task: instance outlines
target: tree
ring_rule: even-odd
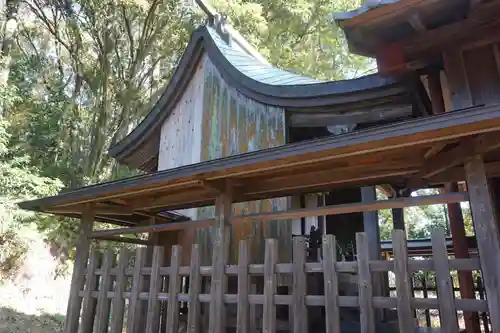
[[[284,0],[264,1],[260,0],[246,1],[241,0],[233,1],[218,0],[213,3],[220,13],[227,14],[228,18],[240,32],[268,58],[271,63],[281,68],[320,79],[336,80],[360,76],[374,71],[375,67],[372,61],[362,57],[354,55],[348,51],[342,31],[332,23],[332,12],[345,11],[358,7],[361,1],[335,1],[321,0],[317,1],[295,0]]]
[[[107,149],[122,138],[139,123],[159,97],[172,74],[192,32],[205,19],[197,8],[187,6],[184,0],[22,0],[13,0],[9,3],[8,20],[2,21],[3,40],[3,56],[9,58],[2,68],[5,96],[13,96],[2,110],[5,131],[9,137],[4,145],[9,164],[2,164],[3,182],[10,182],[8,188],[21,188],[27,191],[14,199],[19,200],[27,196],[43,196],[62,187],[73,188],[104,180],[120,178],[138,172],[117,166],[106,154]],[[220,13],[225,13],[244,37],[277,66],[322,79],[338,79],[360,75],[369,68],[370,62],[349,54],[339,29],[331,23],[330,13],[357,5],[344,0],[333,5],[329,1],[281,0],[229,1],[217,0],[215,4]],[[47,237],[70,247],[74,224],[68,219],[56,220],[37,215],[35,219],[40,228],[46,231]],[[18,185],[13,184],[13,179],[19,179]]]

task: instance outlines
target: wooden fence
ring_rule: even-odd
[[[334,235],[325,235],[322,244],[322,263],[306,263],[306,246],[303,238],[294,238],[293,243],[293,263],[277,263],[277,240],[266,239],[264,264],[250,264],[248,244],[244,239],[239,245],[238,265],[225,265],[225,269],[217,269],[217,265],[200,267],[200,253],[197,245],[193,245],[190,266],[180,266],[181,246],[172,247],[169,266],[164,266],[164,248],[154,246],[151,265],[146,265],[146,252],[144,247],[138,248],[134,261],[128,251],[122,248],[118,258],[110,250],[103,255],[96,251],[92,252],[86,271],[86,282],[79,294],[82,298],[81,333],[126,332],[158,333],[161,326],[167,333],[177,333],[182,322],[187,333],[209,332],[221,333],[229,320],[225,314],[228,306],[236,309],[236,333],[249,333],[255,329],[254,313],[251,308],[256,305],[263,305],[261,328],[264,333],[275,333],[277,328],[276,307],[280,305],[289,306],[291,317],[290,327],[293,332],[308,333],[307,307],[325,307],[325,333],[340,333],[340,309],[344,307],[358,308],[361,333],[375,333],[376,309],[397,309],[400,332],[413,332],[416,325],[414,309],[439,309],[441,332],[458,333],[457,311],[488,312],[486,300],[455,298],[450,274],[451,270],[465,271],[480,270],[479,259],[449,259],[446,251],[444,231],[438,228],[432,235],[433,260],[414,260],[408,258],[404,231],[398,230],[393,231],[394,260],[369,260],[367,236],[363,233],[356,234],[356,261],[338,262]],[[420,270],[435,271],[438,298],[414,298],[412,294],[411,273]],[[378,273],[391,271],[395,273],[396,297],[375,296],[371,278]],[[358,296],[342,296],[339,289],[339,275],[343,273],[355,273],[358,278]],[[323,274],[324,295],[309,295],[307,288],[307,274]],[[290,295],[278,295],[276,274],[288,274],[292,276],[293,283]],[[251,275],[263,277],[262,294],[251,293],[250,284]],[[237,281],[237,294],[227,293],[227,276],[233,276]],[[210,280],[209,292],[202,293],[202,278]],[[180,302],[186,302],[188,306],[187,315],[181,315],[179,310]],[[207,321],[202,321],[201,306],[208,308]],[[189,277],[189,289],[182,288],[183,277]],[[162,320],[161,304],[166,304],[165,316]]]

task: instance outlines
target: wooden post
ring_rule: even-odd
[[[72,277],[65,324],[63,333],[71,333],[78,332],[79,326],[79,321],[82,299],[79,294],[84,287],[85,277],[84,272],[88,261],[91,242],[91,240],[88,236],[92,231],[94,220],[94,213],[91,205],[88,204],[82,218],[79,229],[79,238],[76,249],[75,263],[73,268]]]
[[[438,69],[428,75],[428,87],[432,106],[432,110],[434,114],[439,114],[445,112],[445,106],[442,87],[441,83],[440,72]]]
[[[497,257],[500,255],[500,237],[498,224],[491,198],[488,181],[485,171],[483,160],[481,156],[477,155],[465,162],[465,169],[471,209],[479,253],[480,257],[481,267],[489,310],[491,318],[492,331],[496,333],[500,332],[500,299],[500,294],[497,289],[500,284],[500,262]]]
[[[266,239],[264,268],[264,292],[263,315],[262,333],[276,333],[276,306],[274,303],[274,296],[277,292],[276,267],[278,252],[278,244],[276,240],[268,238],[270,239]],[[306,314],[302,314],[301,318],[303,319]]]
[[[107,333],[109,324],[109,317],[111,301],[108,297],[108,291],[111,291],[112,279],[110,273],[115,261],[115,255],[111,248],[106,250],[104,257],[103,263],[101,267],[102,274],[101,278],[101,282],[99,286],[98,298],[97,302],[96,325],[96,333]]]
[[[461,259],[465,259],[469,258],[468,246],[461,206],[460,203],[452,203],[447,205],[447,209],[452,237],[452,244],[454,252],[456,258]],[[462,299],[475,299],[473,279],[472,272],[468,271],[459,271],[458,273],[460,293]],[[480,333],[479,317],[477,312],[464,312],[464,319],[467,332],[472,333]],[[457,183],[450,183],[446,185],[446,192],[457,192],[459,191]]]
[[[179,270],[181,262],[182,256],[182,248],[178,245],[174,245],[171,250],[170,271],[169,277],[168,298],[167,312],[166,319],[166,333],[177,333],[179,326],[179,303],[176,296],[180,293],[181,285],[181,278],[179,274]]]
[[[217,235],[213,247],[211,289],[211,299],[209,313],[209,333],[221,333],[225,332],[225,326],[224,322],[225,314],[224,297],[227,287],[227,279],[225,275],[225,268],[228,258],[230,227],[230,221],[232,213],[232,196],[229,190],[228,192],[219,195],[216,200]]]
[[[295,237],[293,240],[293,265],[292,274],[293,278],[292,293],[292,304],[293,318],[289,321],[293,321],[293,333],[308,333],[308,314],[305,301],[305,297],[307,293],[307,277],[305,272],[306,254],[306,245],[303,237]]]
[[[378,211],[367,211],[363,213],[364,231],[368,240],[369,260],[380,260],[381,247],[380,246],[380,231],[378,221]],[[383,275],[387,275],[387,273],[380,272],[372,274],[373,292],[373,296],[383,296]],[[367,186],[361,188],[361,195],[363,203],[376,201],[376,190],[375,186]],[[375,309],[375,318],[377,322],[383,321],[383,309]]]
[[[236,326],[237,333],[249,333],[249,304],[248,300],[249,290],[249,274],[248,270],[249,260],[249,245],[247,240],[241,240],[239,245],[238,272],[238,282],[237,305],[237,328]]]
[[[326,325],[326,333],[340,333],[340,312],[338,304],[338,297],[339,293],[338,288],[338,278],[335,266],[337,259],[337,254],[336,241],[334,235],[323,235],[323,261],[324,283],[325,305],[326,319],[325,317]]]
[[[162,283],[159,270],[162,265],[164,261],[164,251],[163,247],[155,246],[153,250],[153,257],[152,261],[150,283],[148,299],[148,305],[146,319],[146,333],[156,333],[159,327],[160,313],[160,304],[158,300],[158,294],[160,291],[161,285]]]
[[[398,319],[400,332],[413,332],[416,323],[413,316],[413,312],[411,307],[412,291],[412,286],[410,274],[408,266],[408,256],[406,238],[404,231],[400,230],[394,230],[392,234],[393,241],[394,265],[394,272],[396,280],[397,302]]]
[[[96,270],[101,264],[101,255],[100,251],[94,249],[94,250],[90,259],[87,272],[87,281],[86,281],[83,299],[83,304],[81,324],[80,333],[92,333],[93,331],[97,300],[96,298],[92,297],[92,292],[95,291],[98,285],[98,276],[94,274]]]
[[[404,216],[404,212],[403,208],[393,208],[392,210],[393,224],[393,228],[397,230],[405,230]]]
[[[369,265],[369,252],[367,238],[365,233],[356,233],[357,260],[358,268],[358,279],[360,315],[360,319],[361,333],[375,333],[375,322],[374,311],[372,303],[373,295],[372,279],[371,272]]]
[[[119,261],[117,271],[116,280],[115,295],[113,301],[113,306],[111,328],[111,333],[121,333],[123,328],[124,310],[125,305],[125,301],[123,295],[126,285],[127,281],[127,277],[125,275],[125,271],[128,266],[129,254],[128,250],[123,246],[120,251],[118,259]]]
[[[393,208],[392,210],[393,224],[393,229],[400,230],[405,230],[404,213],[404,209],[402,208]],[[394,199],[399,198],[403,196],[397,190]]]
[[[450,275],[449,262],[446,246],[446,242],[444,230],[441,228],[437,228],[432,235],[432,250],[434,262],[434,268],[436,275],[436,284],[438,296],[440,321],[442,333],[454,333],[459,331],[457,315],[454,299],[454,293],[452,280]]]
[[[189,277],[190,279],[188,299],[188,312],[187,329],[186,333],[198,333],[199,329],[200,317],[200,303],[198,298],[200,293],[201,288],[201,284],[200,265],[201,261],[198,244],[193,244],[191,252],[190,267],[190,273]]]
[[[127,324],[127,332],[134,333],[139,332],[140,317],[142,313],[142,304],[139,298],[140,293],[143,286],[143,276],[141,273],[141,269],[143,268],[146,258],[146,247],[139,247],[136,252],[132,279],[131,294],[129,301],[128,315]]]

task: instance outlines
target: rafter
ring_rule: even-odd
[[[468,158],[477,154],[484,154],[495,149],[500,148],[500,133],[496,132],[489,133],[477,136],[473,139],[462,140],[461,143],[447,151],[430,158],[426,162],[424,166],[415,178],[429,178],[461,164]]]

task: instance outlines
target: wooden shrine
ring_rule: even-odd
[[[343,81],[320,81],[275,68],[219,15],[201,2],[209,20],[195,31],[165,92],[144,120],[108,153],[119,162],[144,171],[144,175],[93,185],[19,204],[21,208],[80,219],[80,231],[64,333],[122,332],[255,333],[293,332],[360,333],[391,332],[500,332],[500,232],[500,15],[500,0],[457,0],[453,1],[371,0],[353,12],[332,14],[345,33],[351,52],[377,59],[379,74]],[[406,240],[404,207],[446,204],[451,236],[436,228],[430,240]],[[394,227],[391,241],[380,242],[377,211],[392,208]],[[427,297],[427,284],[416,286],[413,276],[432,271],[437,298]],[[460,203],[470,203],[475,236],[466,237]],[[95,247],[98,242],[136,243],[136,252],[123,247],[118,254]],[[416,189],[440,188],[440,195],[412,196]],[[95,221],[119,226],[112,229],[95,229]],[[388,200],[377,200],[375,188],[385,193]],[[430,312],[436,313],[440,323],[431,323]],[[456,270],[458,283],[452,281]],[[418,319],[424,313],[425,324]]]

